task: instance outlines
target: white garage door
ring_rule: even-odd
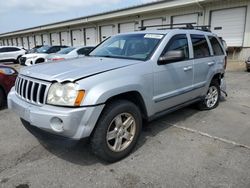
[[[54,45],[60,45],[60,37],[59,33],[51,33],[51,44]]]
[[[82,30],[80,29],[76,30],[72,30],[72,42],[73,44],[71,45],[76,46],[84,45],[83,34]]]
[[[61,32],[61,44],[64,45],[70,45],[69,34],[69,32],[65,31],[66,32]]]
[[[161,18],[156,18],[158,19],[143,20],[143,26],[149,26],[162,25],[163,23],[163,19]],[[151,28],[147,28],[147,30],[154,30],[158,28],[163,28],[161,27],[149,27]]]
[[[28,37],[27,39],[27,37],[23,37],[23,46],[25,49],[29,49]]]
[[[36,46],[41,45],[42,45],[42,36],[40,35],[36,35],[35,38],[35,42]]]
[[[13,46],[17,46],[17,42],[16,38],[13,38],[12,41]]]
[[[8,42],[7,39],[4,39],[4,45],[7,46],[8,46]]]
[[[35,47],[35,43],[34,36],[29,36],[29,47],[30,49]]]
[[[119,32],[122,33],[132,32],[135,31],[135,23],[133,22],[129,22],[131,23],[123,23],[119,24]]]
[[[85,36],[86,46],[95,46],[97,43],[97,39],[96,28],[86,28],[85,31]]]
[[[12,46],[13,44],[12,43],[12,39],[8,39],[8,46]]]
[[[100,29],[100,37],[101,41],[103,41],[109,37],[114,35],[114,30],[113,25],[110,25],[106,26],[101,26]]]
[[[17,40],[18,44],[16,44],[20,47],[21,47],[23,46],[22,42],[22,38],[18,37]]]
[[[174,24],[189,23],[197,23],[193,25],[197,25],[198,23],[198,14],[186,14],[188,15],[173,16],[172,19],[172,23]]]
[[[50,45],[50,39],[48,34],[43,34],[42,37],[43,41],[43,45]]]
[[[243,44],[245,26],[246,8],[242,7],[244,8],[237,8],[222,10],[217,11],[213,11],[211,15],[211,30],[219,36],[224,38],[224,39],[227,43],[228,46],[235,47],[241,47]]]

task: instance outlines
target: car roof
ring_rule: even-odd
[[[216,34],[214,34],[211,32],[201,30],[193,29],[168,29],[164,30],[150,29],[151,30],[146,30],[133,32],[123,33],[122,33],[118,35],[134,34],[156,34],[167,35],[169,33],[174,33],[174,32],[178,33],[183,32],[183,33],[196,34],[211,35],[216,36]]]
[[[24,47],[12,46],[0,46],[0,48],[7,48],[5,47],[12,48],[17,48],[22,49]]]

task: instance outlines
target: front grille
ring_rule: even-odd
[[[25,65],[26,59],[26,57],[20,57],[19,62],[21,65]]]
[[[24,100],[34,104],[41,105],[46,103],[46,98],[47,94],[50,84],[51,83],[47,82],[30,78],[22,76],[18,76],[17,80],[16,78],[15,88],[16,94]]]

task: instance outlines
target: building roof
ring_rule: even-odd
[[[130,15],[138,14],[146,12],[155,11],[168,8],[172,8],[175,7],[188,5],[196,3],[204,2],[207,0],[158,0],[148,3],[146,3],[139,5],[132,6],[124,8],[111,11],[105,12],[100,13],[86,16],[67,20],[48,24],[38,26],[19,30],[3,33],[0,34],[0,37],[5,37],[15,35],[27,34],[29,33],[43,31],[47,30],[54,29],[71,26],[72,25],[76,25],[83,24],[109,19],[116,17],[120,17]]]

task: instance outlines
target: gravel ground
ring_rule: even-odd
[[[74,145],[67,143],[33,132],[33,135],[23,127],[18,117],[7,109],[0,111],[0,187],[6,188],[11,187],[25,188],[60,187],[120,187],[124,188],[135,187],[183,187],[225,187],[250,188],[250,182],[250,86],[250,74],[237,67],[237,69],[229,68],[227,75],[227,80],[229,97],[222,101],[219,107],[212,111],[198,111],[191,107],[180,110],[144,126],[140,140],[134,152],[127,158],[114,164],[107,164],[99,160],[89,152],[87,141],[83,141]]]

